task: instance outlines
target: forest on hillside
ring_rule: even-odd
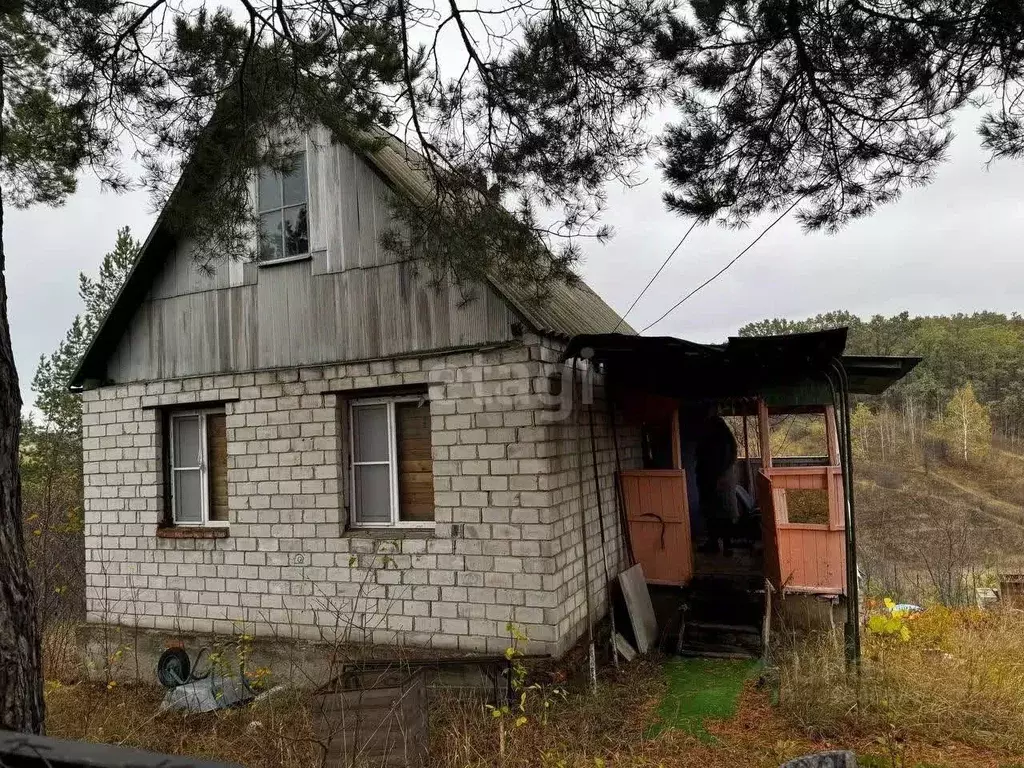
[[[850,328],[846,353],[869,355],[914,355],[923,358],[916,370],[880,397],[858,397],[851,419],[855,466],[860,567],[872,590],[912,601],[958,604],[974,602],[976,586],[997,586],[999,573],[1024,569],[1024,317],[990,312],[918,317],[906,313],[862,319],[846,311],[836,311],[803,320],[771,319],[749,324],[738,331],[741,336],[796,333],[839,327]],[[790,441],[804,437],[799,430],[788,430]]]
[[[996,434],[1015,445],[1024,439],[1024,315],[984,312],[938,316],[912,316],[907,312],[891,316],[877,315],[865,320],[847,311],[833,311],[802,320],[768,319],[748,324],[740,329],[739,336],[797,333],[839,327],[849,327],[847,355],[914,355],[924,358],[914,372],[891,389],[883,399],[890,408],[905,409],[923,419],[938,418],[957,390],[970,383],[979,402],[987,408]]]

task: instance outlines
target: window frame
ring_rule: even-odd
[[[226,413],[224,408],[194,408],[182,410],[176,409],[168,412],[168,470],[169,494],[171,511],[170,522],[173,527],[192,528],[200,527],[229,528],[230,520],[211,520],[209,516],[210,493],[209,484],[209,453],[207,419],[209,415]],[[198,469],[200,474],[201,508],[199,521],[182,521],[178,519],[178,508],[175,490],[175,472],[180,470],[185,471],[194,471]],[[198,417],[199,429],[199,441],[202,455],[198,467],[177,467],[175,452],[175,423],[177,419]]]
[[[284,175],[280,181],[281,203],[275,207],[264,208],[261,203],[260,196],[260,178],[266,166],[257,170],[254,183],[255,191],[255,212],[259,225],[257,229],[256,256],[255,263],[261,265],[269,265],[309,259],[312,255],[310,211],[310,198],[309,155],[308,147],[304,146],[287,156],[295,158],[301,157],[304,166],[305,186],[305,198],[302,203],[294,204],[285,204],[284,197]],[[305,207],[306,211],[307,233],[306,231],[307,248],[305,252],[290,255],[286,254],[286,233],[282,230],[282,255],[276,258],[260,258],[262,239],[262,218],[265,214],[274,213],[281,213],[283,226],[284,211],[295,207]]]
[[[396,404],[406,402],[422,403],[421,407],[430,407],[430,400],[426,393],[356,398],[351,399],[348,404],[347,414],[349,438],[348,442],[350,478],[349,484],[350,500],[350,527],[356,529],[434,529],[437,520],[425,521],[409,521],[400,519],[398,472],[398,454],[396,416]],[[382,521],[359,521],[359,503],[356,480],[356,466],[380,466],[386,464],[389,468],[389,482],[390,520],[386,522]],[[355,409],[362,407],[381,406],[386,405],[388,457],[388,461],[357,461],[355,441]]]

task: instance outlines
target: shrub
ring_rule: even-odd
[[[1024,615],[1008,611],[986,612],[973,608],[957,609],[935,606],[913,615],[872,618],[863,637],[863,659],[858,671],[848,670],[833,638],[820,637],[788,645],[780,655],[780,704],[784,713],[813,734],[828,738],[886,732],[924,739],[959,741],[976,746],[1015,750],[1024,749]]]

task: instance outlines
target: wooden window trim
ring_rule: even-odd
[[[229,537],[230,532],[227,525],[219,525],[197,526],[192,525],[162,526],[157,528],[156,534],[157,538],[180,539],[216,539]]]
[[[437,520],[425,521],[400,520],[397,443],[397,428],[395,418],[395,404],[403,402],[422,402],[424,407],[429,407],[429,399],[426,392],[412,393],[352,398],[347,402],[348,450],[350,513],[349,528],[354,531],[395,530],[417,530],[434,529]],[[386,462],[360,462],[355,460],[355,420],[353,411],[360,407],[374,406],[387,405],[388,453],[390,508],[390,522],[364,522],[359,520],[359,501],[356,491],[356,465],[380,465]]]
[[[162,530],[177,530],[184,531],[229,529],[230,520],[210,520],[210,513],[208,415],[225,415],[224,408],[192,408],[167,411],[167,451],[166,474],[168,485],[169,512]],[[201,499],[201,521],[178,521],[175,494],[175,470],[195,468],[178,468],[174,453],[176,419],[198,417],[199,429],[199,442],[202,455],[199,466]],[[177,538],[186,537],[170,535]]]
[[[195,402],[175,402],[172,398],[181,396],[181,392],[176,394],[167,396],[169,401],[141,406],[142,411],[159,411],[165,414],[172,414],[177,413],[179,409],[189,409],[194,410],[201,409],[208,410],[223,411],[225,404],[239,402],[240,398],[236,397],[214,399]]]
[[[302,159],[306,183],[305,196],[304,202],[288,205],[284,204],[283,193],[284,178],[282,175],[281,184],[282,199],[280,206],[264,208],[259,198],[259,180],[263,167],[256,172],[256,215],[259,220],[264,214],[282,212],[292,208],[304,207],[306,211],[308,251],[302,253],[287,255],[274,259],[263,259],[259,257],[260,237],[257,233],[257,249],[255,263],[259,266],[270,266],[279,265],[312,259],[312,252],[310,214],[310,189],[309,154],[308,148],[304,145],[301,149],[297,149],[291,156]]]

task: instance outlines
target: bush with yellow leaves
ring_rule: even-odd
[[[891,732],[926,739],[954,739],[970,745],[1024,751],[1024,613],[934,606],[913,614],[897,610],[888,600],[883,610],[868,617],[862,637],[862,658],[859,671],[847,667],[839,639],[829,635],[800,640],[790,639],[779,651],[780,704],[785,714],[814,734],[835,738],[866,733]]]

